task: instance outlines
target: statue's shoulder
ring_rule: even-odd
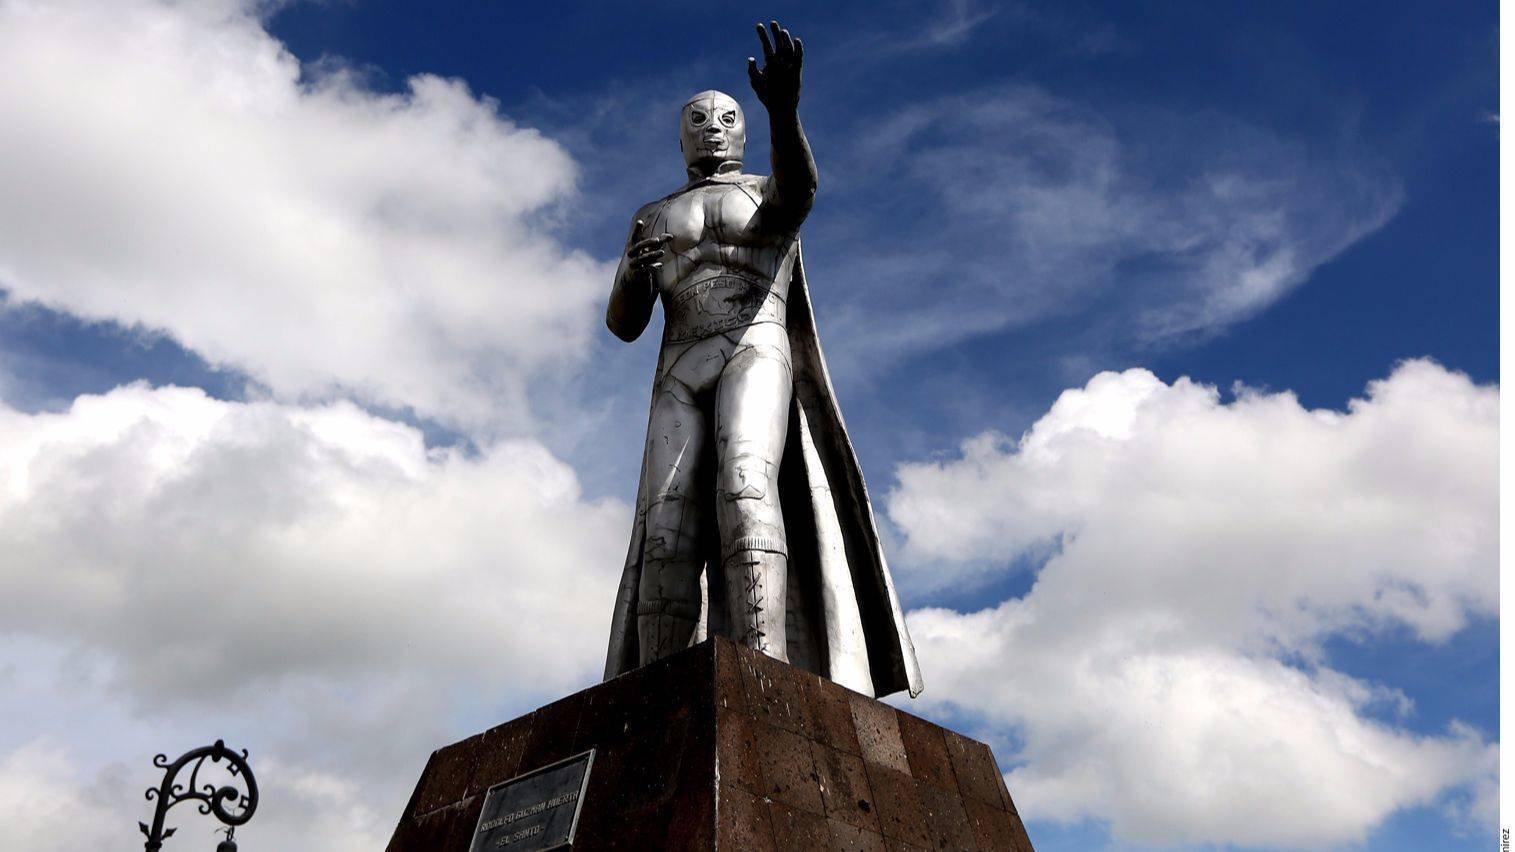
[[[644,219],[656,211],[656,209],[672,196],[664,196],[666,197],[647,202],[640,206],[633,215],[633,220]]]
[[[638,207],[631,217],[631,228],[632,236],[628,239],[635,239],[638,229],[638,222],[648,223],[652,222],[659,210],[667,201],[667,197],[648,202]]]

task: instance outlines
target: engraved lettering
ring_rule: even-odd
[[[495,842],[495,847],[503,847],[531,836],[543,833],[544,829],[543,825],[534,825],[501,838]]]
[[[535,803],[526,807],[481,823],[478,828],[479,834],[507,825],[516,821],[577,800],[579,796],[579,791],[572,791],[553,798]]]

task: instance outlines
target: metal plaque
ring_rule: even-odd
[[[535,852],[567,848],[572,844],[594,755],[592,750],[497,784],[488,789],[469,852]]]

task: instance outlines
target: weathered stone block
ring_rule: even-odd
[[[1030,843],[989,747],[812,674],[716,638],[433,752],[388,846],[388,852],[468,852],[489,787],[592,749],[595,757],[583,793],[573,849],[760,850],[821,849],[850,850],[922,849],[1032,852]]]

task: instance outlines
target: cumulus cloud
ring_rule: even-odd
[[[426,753],[470,725],[481,728],[596,680],[631,510],[618,500],[586,501],[573,471],[532,440],[501,441],[471,455],[455,449],[427,449],[419,432],[342,402],[314,406],[214,400],[199,390],[138,384],[78,399],[64,412],[28,414],[0,405],[0,623],[8,633],[69,651],[74,663],[29,652],[19,664],[84,669],[64,691],[82,691],[100,704],[158,715],[179,707],[180,733],[118,719],[113,749],[128,741],[146,756],[212,721],[255,741],[271,798],[258,830],[265,836],[387,836]],[[24,748],[11,753],[5,772],[27,778],[41,758]],[[91,739],[62,716],[52,737]],[[364,848],[348,840],[327,849]],[[84,790],[85,767],[71,789]]]
[[[0,5],[0,112],[8,117],[0,142],[0,286],[14,297],[84,317],[162,331],[213,363],[243,370],[286,399],[345,393],[459,426],[520,428],[525,422],[525,390],[533,380],[574,362],[587,348],[607,275],[601,264],[564,246],[555,236],[554,209],[572,193],[576,167],[561,146],[513,122],[460,81],[419,74],[396,93],[380,93],[337,65],[304,66],[264,29],[252,3],[48,2],[17,0]]]
[[[972,614],[934,608],[911,613],[911,630],[934,688],[926,698],[974,712],[1023,742],[1010,782],[1028,812],[1049,818],[1108,820],[1118,836],[1139,841],[1321,846],[1357,841],[1394,810],[1452,795],[1486,798],[1498,747],[1461,722],[1438,734],[1415,733],[1402,724],[1414,707],[1390,685],[1366,683],[1332,670],[1320,643],[1332,635],[1370,636],[1401,628],[1425,643],[1445,640],[1474,618],[1497,615],[1498,391],[1427,361],[1409,361],[1340,411],[1306,410],[1292,394],[1242,389],[1227,403],[1216,389],[1183,379],[1168,385],[1144,370],[1102,374],[1063,395],[1019,441],[987,434],[966,442],[957,458],[899,468],[899,486],[887,499],[889,517],[906,535],[903,582],[921,589],[970,582],[1021,556],[1050,553],[1027,595]]]
[[[1078,346],[1148,347],[1210,335],[1273,304],[1322,264],[1386,222],[1402,202],[1399,184],[1384,166],[1350,144],[1324,150],[1217,113],[1180,115],[1135,106],[1103,110],[1026,84],[985,89],[903,107],[857,140],[836,166],[842,187],[858,195],[853,214],[831,239],[864,240],[871,233],[896,234],[901,220],[909,223],[910,236],[848,260],[846,274],[864,282],[831,322],[855,347],[869,347],[859,362],[898,357],[899,352],[943,347],[973,335],[1078,317]]]
[[[121,656],[121,679],[156,694],[267,686],[262,679],[298,674],[337,678],[427,670],[452,677],[482,673],[496,684],[527,677],[546,690],[578,683],[593,670],[618,569],[629,508],[617,501],[585,502],[573,471],[531,440],[506,441],[469,456],[456,449],[427,449],[418,431],[339,402],[316,407],[213,400],[199,390],[138,385],[76,400],[66,412],[33,414],[0,409],[0,623],[28,633],[79,641]],[[537,675],[535,661],[550,653],[563,663],[555,672]],[[604,601],[562,594],[562,588],[601,588]]]
[[[622,501],[585,499],[574,469],[527,435],[542,426],[527,404],[566,405],[538,389],[578,370],[595,333],[608,270],[561,240],[562,202],[573,197],[577,168],[562,146],[511,120],[460,81],[419,74],[389,93],[332,59],[305,66],[265,30],[260,2],[15,2],[0,2],[0,112],[8,117],[0,142],[0,290],[10,306],[39,306],[155,338],[164,334],[216,366],[244,372],[262,386],[247,401],[218,401],[199,389],[132,384],[38,413],[0,400],[0,678],[5,680],[0,736],[0,823],[34,849],[115,844],[141,817],[151,755],[221,738],[252,750],[265,801],[245,840],[283,849],[361,850],[382,847],[429,750],[597,680],[631,510]],[[420,431],[364,409],[401,409],[467,432],[468,448],[428,448]]]

